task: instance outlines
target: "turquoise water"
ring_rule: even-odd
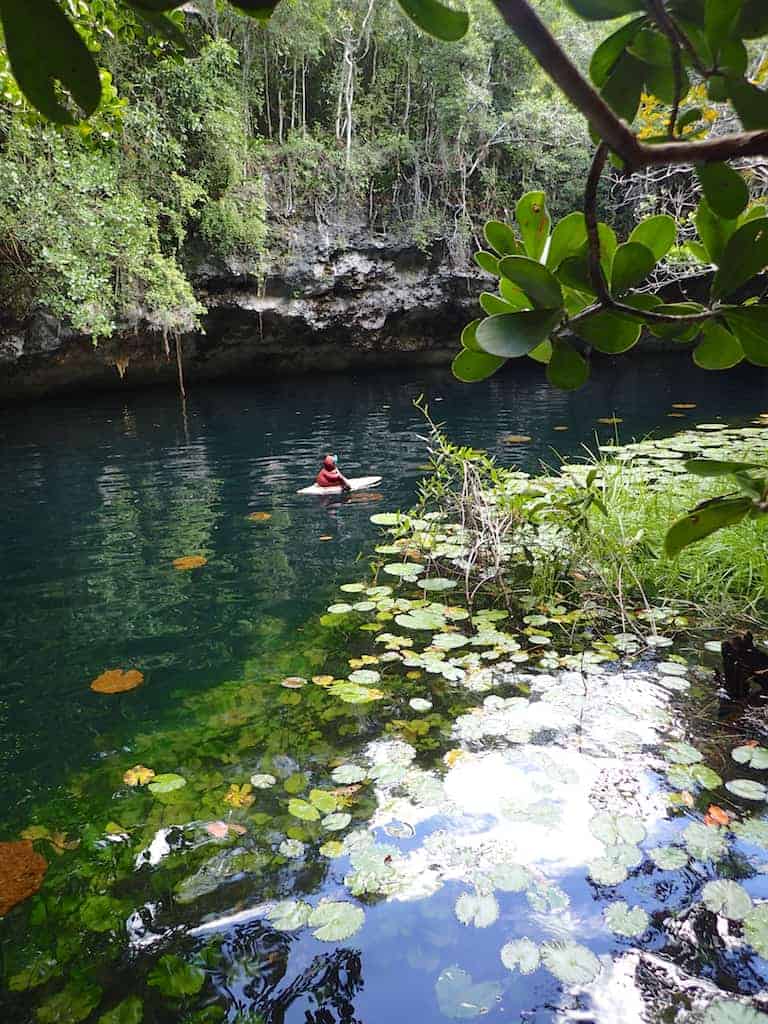
[[[693,371],[687,357],[624,360],[600,370],[588,388],[571,396],[548,389],[537,367],[472,387],[459,386],[443,371],[300,378],[251,386],[197,389],[183,410],[173,393],[113,394],[0,412],[0,473],[4,482],[0,608],[0,841],[14,839],[30,822],[62,830],[82,847],[50,857],[49,881],[59,914],[43,937],[39,905],[21,904],[6,919],[17,948],[6,964],[6,977],[70,931],[73,949],[58,950],[55,981],[5,997],[10,1020],[25,1024],[42,998],[83,979],[88,961],[101,963],[93,983],[105,994],[84,1019],[93,1020],[131,991],[143,992],[146,1021],[198,1020],[205,1007],[192,1000],[166,1004],[143,981],[154,956],[173,948],[198,955],[213,933],[204,998],[231,1021],[259,1013],[268,1021],[381,1022],[393,1018],[442,1020],[434,979],[453,964],[482,982],[498,984],[498,938],[482,928],[468,933],[452,913],[461,882],[447,872],[437,896],[393,903],[372,900],[361,937],[329,949],[303,933],[278,932],[258,916],[205,931],[208,924],[276,896],[341,892],[344,870],[314,855],[306,862],[274,861],[191,904],[168,906],[161,892],[182,876],[144,887],[124,874],[137,849],[111,869],[119,881],[114,912],[121,920],[137,906],[160,904],[152,929],[159,945],[126,951],[124,928],[88,929],[77,914],[106,884],[93,868],[78,874],[79,859],[105,829],[107,808],[125,767],[151,759],[160,772],[206,770],[212,792],[283,756],[284,778],[300,770],[319,782],[331,753],[355,753],[382,735],[385,723],[369,706],[335,709],[319,689],[297,695],[265,684],[287,674],[338,671],[353,643],[314,624],[343,581],[363,577],[377,536],[369,515],[412,504],[426,457],[423,420],[412,402],[422,392],[453,440],[493,451],[502,462],[530,470],[600,439],[670,432],[689,422],[748,419],[766,408],[767,379],[755,370],[713,375]],[[326,450],[335,451],[346,475],[381,474],[376,492],[350,501],[299,497],[295,490],[311,481]],[[558,985],[536,979],[509,987],[489,1011],[494,1019],[557,1020]],[[104,670],[138,668],[146,678],[140,689],[117,698],[94,694],[88,684]],[[594,911],[593,889],[564,857],[559,884],[571,897],[571,914],[586,920]],[[137,795],[130,807],[115,806],[114,817],[125,828],[170,824]],[[201,808],[173,805],[177,822],[225,814],[204,787],[195,791]],[[447,690],[434,703],[447,722],[465,709],[466,699]],[[449,821],[437,812],[413,838],[414,851]],[[202,554],[208,564],[189,573],[173,569],[173,559]],[[643,898],[674,906],[681,892],[647,889]],[[519,910],[511,899],[501,910],[512,931]],[[262,854],[272,840],[265,820],[256,845]],[[673,403],[696,403],[696,409],[670,419]],[[354,812],[360,824],[376,809],[368,803]],[[505,443],[508,434],[530,436],[529,443]],[[621,425],[598,424],[599,417],[621,417]],[[270,514],[262,523],[247,519],[253,511]],[[609,940],[597,937],[593,949],[603,953]],[[759,968],[751,990],[763,983]]]

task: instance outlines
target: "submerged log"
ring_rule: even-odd
[[[721,648],[723,664],[723,674],[722,683],[731,700],[740,701],[748,698],[752,681],[758,682],[762,686],[768,685],[768,654],[755,647],[752,633],[747,631],[728,638],[722,642]]]

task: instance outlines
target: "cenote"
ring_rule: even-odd
[[[533,365],[467,388],[443,370],[287,378],[260,384],[195,389],[184,407],[173,392],[119,393],[56,402],[0,413],[0,469],[4,485],[0,606],[1,842],[31,841],[37,858],[4,867],[3,887],[30,890],[0,919],[3,953],[2,1019],[11,1022],[383,1024],[394,1019],[436,1022],[477,1017],[518,1022],[750,1021],[749,1007],[766,1008],[768,861],[762,763],[740,727],[719,717],[713,656],[662,618],[650,626],[647,645],[625,631],[575,656],[563,638],[581,627],[557,600],[518,623],[477,607],[471,628],[458,597],[431,611],[419,598],[442,599],[438,587],[417,589],[419,571],[386,572],[385,565],[420,564],[376,516],[412,508],[429,471],[426,421],[413,402],[422,394],[451,443],[486,450],[502,466],[535,474],[617,441],[667,437],[702,423],[742,429],[766,408],[767,378],[754,369],[707,375],[676,355],[640,356],[595,368],[590,385],[572,394],[551,390]],[[297,496],[331,450],[347,475],[381,474],[376,490],[338,499]],[[94,692],[90,682],[113,669],[141,672],[142,684],[121,693]],[[447,558],[461,557],[462,535],[451,527],[441,541]],[[484,659],[455,670],[442,656],[469,651]],[[419,654],[433,635],[438,656]],[[725,818],[705,822],[710,804]],[[195,569],[173,564],[197,555]]]

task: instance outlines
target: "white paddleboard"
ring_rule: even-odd
[[[321,487],[315,484],[297,490],[297,494],[306,495],[332,495],[345,493],[342,487]],[[368,477],[352,478],[348,479],[349,484],[352,491],[362,490],[376,485],[381,482],[382,476],[366,476]]]

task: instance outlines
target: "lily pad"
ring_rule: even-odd
[[[541,959],[543,964],[558,980],[567,985],[584,985],[589,983],[597,977],[600,971],[600,962],[593,952],[583,945],[569,941],[544,943],[541,948]]]
[[[366,778],[366,771],[362,768],[358,766],[350,764],[344,764],[332,769],[331,776],[334,782],[343,785],[349,785],[358,783],[362,781]]]
[[[153,780],[149,784],[147,788],[154,794],[166,794],[184,787],[187,783],[185,778],[175,773],[168,773],[155,776]]]
[[[632,816],[609,812],[601,812],[593,817],[589,823],[590,830],[594,836],[609,845],[621,843],[637,844],[646,838],[646,830],[642,823]]]
[[[418,581],[417,585],[425,591],[434,592],[441,592],[453,589],[457,586],[457,582],[448,578],[432,577],[433,578],[423,579]]]
[[[313,909],[309,919],[309,924],[314,930],[314,937],[320,940],[333,942],[345,940],[354,934],[362,927],[365,917],[364,911],[359,907],[349,902],[323,900]]]
[[[477,893],[463,893],[458,898],[455,905],[455,913],[460,922],[465,925],[473,925],[478,928],[484,928],[490,926],[498,919],[499,911],[498,903],[493,895],[484,895]]]
[[[708,826],[694,821],[682,831],[682,836],[691,855],[700,860],[717,860],[723,857],[728,849],[722,830],[718,827]]]
[[[494,888],[509,892],[522,892],[529,888],[533,877],[528,869],[522,865],[516,864],[500,864],[493,869],[490,877]]]
[[[366,686],[374,685],[380,681],[381,677],[380,673],[374,670],[364,669],[359,669],[350,673],[348,678],[351,682]]]
[[[335,684],[328,689],[329,693],[347,703],[356,704],[360,704],[370,702],[384,698],[384,693],[376,688],[364,686],[350,681],[342,681]]]
[[[327,830],[332,831],[340,831],[347,827],[351,821],[351,815],[346,812],[337,812],[328,815],[322,819],[321,825]]]
[[[519,969],[521,974],[526,975],[533,973],[540,965],[540,955],[538,946],[530,938],[525,937],[505,944],[500,951],[501,960],[505,967],[511,971]]]
[[[378,513],[370,517],[370,522],[379,526],[397,526],[407,521],[407,517],[405,517],[399,513],[388,513]]]
[[[757,770],[762,770],[768,768],[768,749],[760,746],[749,746],[745,745],[733,749],[731,755],[734,760],[741,764],[746,764]]]
[[[730,880],[717,880],[706,883],[702,891],[702,899],[708,910],[734,921],[743,920],[752,910],[752,900],[746,890],[739,884]]]
[[[764,801],[768,795],[768,791],[764,785],[758,782],[746,779],[736,779],[726,782],[725,786],[728,791],[741,798],[752,801]]]
[[[407,579],[416,577],[424,572],[424,567],[417,563],[389,563],[383,567],[384,572],[400,578]]]
[[[731,826],[734,833],[742,840],[768,849],[768,822],[757,818],[753,818],[745,821],[735,823]]]
[[[433,705],[431,701],[419,697],[410,699],[409,704],[412,709],[418,712],[426,712],[432,709]]]
[[[474,983],[470,975],[457,966],[452,966],[442,971],[434,985],[440,1012],[449,1019],[471,1019],[488,1012],[501,997],[501,986],[495,982]]]
[[[311,821],[315,821],[320,820],[321,815],[317,808],[307,801],[297,798],[292,798],[288,803],[288,810],[291,815],[302,820]]]
[[[276,777],[267,773],[256,773],[250,777],[250,782],[253,787],[257,789],[266,789],[275,785],[277,781]]]
[[[288,900],[276,903],[268,910],[266,916],[276,929],[283,931],[297,930],[305,926],[309,921],[313,908],[305,902]]]
[[[295,839],[289,838],[280,843],[278,850],[281,855],[288,858],[298,858],[303,857],[306,848],[304,843]]]
[[[716,999],[711,1003],[703,1017],[703,1024],[768,1024],[768,1015],[755,1010],[746,1004],[731,1000]]]
[[[618,901],[607,908],[604,915],[607,926],[615,933],[627,937],[636,937],[642,935],[647,929],[649,922],[649,916],[645,910],[637,906],[630,908],[624,901]]]
[[[757,952],[763,959],[768,959],[768,903],[764,903],[757,906],[748,913],[744,919],[744,935],[746,940]]]
[[[309,796],[309,800],[321,813],[326,814],[333,812],[336,808],[337,804],[337,797],[329,791],[317,789],[311,789]]]
[[[685,851],[678,847],[670,846],[651,848],[648,852],[655,865],[663,870],[677,870],[684,867],[688,863],[689,855]]]
[[[172,998],[179,998],[195,994],[201,990],[205,980],[205,974],[202,969],[186,962],[179,956],[172,954],[167,954],[161,957],[148,976],[148,985],[158,989],[162,995]]]
[[[703,755],[690,744],[683,742],[671,743],[665,748],[664,755],[667,760],[677,764],[689,765],[703,761]]]

